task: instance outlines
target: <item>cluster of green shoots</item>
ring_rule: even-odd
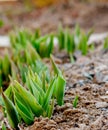
[[[11,42],[13,47],[18,49],[24,48],[29,44],[30,44],[34,47],[38,54],[42,57],[50,57],[50,55],[53,51],[54,45],[54,37],[57,37],[58,41],[58,45],[60,50],[63,49],[65,49],[69,55],[72,62],[74,60],[73,57],[75,51],[79,51],[84,55],[86,55],[91,47],[88,43],[89,38],[92,33],[93,33],[93,29],[92,29],[87,33],[86,33],[80,29],[79,25],[76,25],[75,30],[72,34],[68,28],[67,28],[64,30],[60,25],[58,32],[58,34],[50,34],[43,36],[40,35],[40,30],[38,29],[34,32],[36,33],[32,33],[24,29],[21,30],[16,32],[16,34],[14,31],[14,33],[10,35]]]
[[[25,83],[26,76],[25,74],[28,70],[29,65],[33,71],[33,72],[37,72],[40,75],[42,75],[42,72],[46,73],[47,77],[46,75],[47,80],[49,80],[49,72],[48,68],[42,61],[39,55],[32,46],[33,45],[29,44],[25,47],[27,48],[23,48],[23,47],[19,49],[17,48],[12,47],[11,49],[12,57],[11,55],[10,57],[8,52],[6,52],[5,56],[0,58],[0,87],[4,87],[2,88],[5,89],[8,87],[10,79],[9,78],[10,75],[12,79],[17,80],[23,83]]]
[[[49,79],[48,76],[49,76],[48,72],[48,68],[42,61],[39,55],[36,50],[35,50],[31,44],[28,44],[24,49],[22,46],[22,49],[19,49],[13,48],[13,53],[14,55],[13,60],[14,62],[12,64],[12,75],[13,79],[17,79],[17,81],[20,76],[23,83],[25,83],[26,77],[25,73],[28,71],[28,67],[30,66],[33,71],[33,72],[37,72],[40,75],[42,75],[43,70],[45,74],[46,73],[47,73],[47,77],[45,78]],[[19,72],[19,76],[18,73],[16,76],[16,72]]]
[[[86,34],[85,32],[81,31],[80,27],[77,25],[76,25],[74,33],[70,33],[70,30],[68,28],[64,30],[60,25],[58,32],[58,33],[59,49],[62,50],[60,49],[65,49],[70,56],[71,62],[72,62],[74,61],[73,56],[75,51],[81,51],[82,54],[85,55],[88,53],[90,46],[89,47],[88,42],[89,38],[93,31],[93,29],[92,29]]]
[[[65,80],[63,77],[62,73],[58,68],[51,57],[52,66],[54,71],[54,75],[53,73],[52,75],[49,82],[47,82],[46,77],[47,76],[43,73],[42,77],[40,76],[35,72],[35,74],[30,67],[27,73],[26,72],[26,77],[25,86],[23,86],[15,80],[14,81],[12,80],[10,85],[3,94],[3,91],[2,94],[3,103],[2,104],[6,111],[6,115],[10,124],[12,128],[14,128],[18,129],[18,124],[22,122],[22,121],[26,123],[28,125],[32,124],[34,121],[35,116],[38,117],[42,115],[44,117],[48,117],[50,118],[53,112],[54,102],[56,98],[58,105],[63,105],[64,92],[65,88],[66,81]]]
[[[17,31],[10,34],[10,38],[11,44],[13,48],[18,49],[26,48],[28,45],[29,44],[31,44],[35,49],[41,57],[50,57],[51,52],[52,54],[53,48],[53,40],[54,42],[53,38],[54,38],[53,34],[50,34],[43,36],[40,35],[40,30],[38,29],[33,33],[30,32],[24,29],[19,30],[21,31]]]

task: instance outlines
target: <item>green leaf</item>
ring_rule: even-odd
[[[75,32],[76,36],[79,36],[81,32],[80,27],[77,23],[75,27]]]
[[[48,35],[46,35],[44,36],[39,38],[34,42],[34,46],[38,53],[39,53],[40,44],[46,41],[48,37]],[[42,52],[41,51],[41,53],[42,53]]]
[[[76,61],[75,60],[71,52],[69,55],[70,56],[70,60],[72,64]]]
[[[4,26],[4,21],[2,20],[0,20],[0,28]]]
[[[68,53],[69,48],[68,48],[70,43],[68,42],[70,42],[69,39],[69,30],[67,29],[66,28],[64,40],[65,44],[64,42],[65,46],[65,48]]]
[[[54,72],[56,75],[61,74],[61,72],[56,65],[51,55],[50,58]]]
[[[7,130],[5,123],[3,121],[2,126],[2,130]]]
[[[81,36],[80,37],[81,33],[80,27],[77,23],[75,27],[74,39],[75,45],[78,46],[79,45]]]
[[[58,36],[59,44],[59,48],[60,50],[65,48],[65,43],[64,45],[65,41],[64,43],[65,39],[64,41],[65,36],[65,32],[64,34],[63,29],[61,25],[60,24],[58,31]]]
[[[73,107],[76,108],[78,103],[78,96],[76,96],[73,102]]]
[[[39,100],[40,98],[39,103],[42,104],[43,102],[43,100],[45,96],[45,94],[43,90],[37,83],[33,81],[32,83],[33,83],[35,88],[36,88],[39,93]],[[35,96],[36,96],[36,95],[35,94]]]
[[[88,42],[87,37],[84,33],[82,33],[81,37],[80,46],[79,44],[80,47],[79,48],[84,56],[85,55],[86,55],[88,51],[88,45],[87,40]]]
[[[40,29],[38,29],[40,28],[36,29],[34,36],[34,39],[36,39],[40,37]]]
[[[54,37],[52,33],[51,36],[49,38],[49,42],[46,44],[48,44],[47,47],[46,51],[47,50],[46,54],[47,52],[47,56],[45,57],[50,57],[51,52],[52,54],[54,44],[53,41],[54,41]]]
[[[18,69],[14,62],[11,60],[11,73],[12,79],[15,79],[13,80],[17,79]]]
[[[55,91],[58,105],[63,105],[64,101],[63,103],[64,98],[64,94],[66,82],[64,78],[60,75],[59,74],[56,80],[56,87]]]
[[[52,99],[51,104],[50,106],[49,104],[48,111],[48,115],[46,115],[50,118],[53,112],[54,106],[54,99]]]
[[[39,102],[39,98],[40,94],[36,87],[34,86],[33,81],[29,78],[28,80],[30,81],[27,81],[32,94],[33,94],[37,101]]]
[[[45,92],[46,92],[46,88],[45,81],[45,73],[43,71],[42,80],[42,87],[44,91]]]
[[[31,77],[33,81],[35,81],[42,89],[42,82],[39,76],[36,72],[34,74],[31,68],[29,68],[29,72],[28,73],[29,77]]]
[[[41,60],[41,59],[39,55],[35,49],[34,49],[32,45],[28,43],[27,48],[27,49],[30,54],[32,60],[32,64],[35,60]]]
[[[7,97],[12,101],[13,101],[13,94],[12,89],[12,85],[9,85],[7,89],[4,91],[6,92],[4,92]]]
[[[108,49],[108,36],[106,39],[105,37],[104,43],[104,47],[102,48],[107,49]]]
[[[27,66],[22,64],[18,64],[18,66],[19,68],[22,81],[24,84],[26,81],[26,75],[28,71],[28,70]]]
[[[50,84],[50,85],[47,90],[45,96],[44,101],[42,106],[44,110],[47,110],[48,109],[48,105],[50,101],[54,90],[54,87],[55,77]]]
[[[7,114],[8,120],[12,128],[14,128],[18,129],[18,127],[19,119],[18,114],[15,107],[9,98],[7,96],[6,97],[4,93],[2,93],[2,97],[4,102]]]
[[[43,89],[42,88],[42,82],[40,78],[41,77],[35,77],[38,78],[40,79],[38,80],[34,79],[36,78],[32,76],[34,76],[38,76],[36,72],[35,75],[33,73],[31,76],[29,72],[28,75],[28,80],[30,87],[32,93],[33,91],[32,85],[33,86],[39,91],[39,94],[40,92],[43,97],[45,94]],[[32,72],[32,71],[31,70],[31,72]],[[30,82],[29,83],[29,81],[30,81]],[[39,81],[39,84],[38,82]]]
[[[3,72],[5,76],[9,76],[7,75],[10,74],[10,62],[8,54],[7,53],[4,57],[4,59],[2,61],[2,66]]]
[[[92,30],[91,28],[87,34],[87,39],[89,39],[91,35],[94,31],[93,27]]]
[[[36,100],[34,96],[28,91],[24,88],[16,81],[15,81],[14,85],[19,93],[21,94],[24,100],[26,100],[30,107],[33,113],[37,116],[38,116],[42,115],[43,111],[43,109],[40,105]]]
[[[25,30],[20,30],[18,33],[18,42],[22,44],[22,45],[24,48],[27,44],[27,38]]]
[[[32,112],[29,106],[26,101],[27,100],[24,100],[20,94],[14,89],[14,93],[15,105],[18,112],[21,117],[24,121],[25,123],[29,125],[33,123],[34,119],[33,113]]]

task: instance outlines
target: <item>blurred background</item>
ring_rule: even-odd
[[[43,34],[50,32],[53,32],[57,30],[60,23],[64,26],[62,27],[68,27],[73,29],[76,23],[78,23],[83,29],[88,30],[88,29],[93,27],[96,33],[97,32],[106,32],[108,29],[108,0],[0,0],[0,35],[2,35],[6,34],[11,30],[17,27],[24,27],[33,30],[37,28],[40,28]]]

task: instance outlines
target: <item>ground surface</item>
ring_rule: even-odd
[[[35,119],[35,123],[32,126],[28,127],[21,126],[22,129],[31,130],[108,130],[108,51],[103,51],[101,44],[96,48],[94,52],[90,52],[86,57],[78,55],[76,55],[77,61],[73,64],[69,63],[69,60],[67,56],[64,52],[58,53],[54,56],[56,57],[56,62],[64,72],[67,82],[65,94],[65,104],[61,107],[55,105],[54,113],[51,119],[44,118],[40,117]],[[8,9],[6,5],[0,7],[0,12],[2,12],[0,15],[3,19],[5,21],[5,25],[0,29],[0,34],[5,34],[16,26],[22,26],[33,29],[39,26],[44,34],[45,33],[57,30],[58,24],[60,22],[65,26],[69,26],[70,28],[74,27],[76,22],[79,22],[81,26],[86,30],[94,26],[95,31],[98,32],[108,31],[108,4],[99,5],[101,4],[92,4],[72,3],[68,5],[64,4],[57,6],[59,5],[53,7],[35,10],[31,12],[26,13],[20,4],[9,7],[8,5]],[[72,103],[77,94],[79,98],[77,108],[73,108]],[[7,9],[8,11],[17,8],[21,8],[20,11],[6,12]],[[2,13],[4,7],[5,13]]]

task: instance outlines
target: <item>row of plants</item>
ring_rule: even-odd
[[[89,51],[91,47],[92,46],[88,44],[89,37],[90,37],[93,32],[93,29],[92,29],[87,33],[86,33],[80,29],[79,25],[76,25],[74,32],[71,33],[69,29],[68,28],[64,29],[63,30],[62,26],[59,27],[58,34],[58,38],[59,48],[60,50],[65,49],[68,54],[69,54],[71,62],[73,63],[74,61],[73,56],[75,52],[76,51],[80,51],[82,55],[87,55],[87,54]]]
[[[29,31],[22,29],[19,31],[17,31],[10,35],[11,42],[13,47],[16,48],[15,46],[17,42],[18,46],[16,46],[20,49],[21,48],[27,46],[27,44],[31,43],[31,44],[42,58],[46,57],[50,57],[50,54],[52,54],[54,49],[54,38],[56,38],[58,42],[58,46],[59,50],[65,50],[70,57],[70,60],[73,64],[74,60],[74,55],[76,51],[80,51],[82,55],[87,55],[90,50],[94,50],[95,47],[94,44],[88,44],[89,39],[92,33],[93,33],[93,29],[92,29],[86,33],[81,29],[79,25],[76,25],[74,30],[73,32],[69,32],[71,31],[67,28],[65,29],[64,30],[62,26],[59,26],[58,32],[54,34],[48,34],[44,36],[42,36],[39,29],[36,30],[35,33],[32,33]],[[108,46],[106,41],[106,43],[104,43],[104,49]],[[107,40],[108,39],[104,40],[107,41]]]
[[[44,36],[43,37],[40,33],[40,30],[39,29],[35,29],[37,30],[33,33],[31,33],[31,32],[24,29],[21,29],[21,30],[10,33],[10,38],[11,46],[16,50],[18,50],[24,48],[28,46],[28,44],[31,44],[35,49],[41,57],[50,57],[51,52],[52,54],[54,43],[53,44],[54,35],[52,34],[48,34]]]
[[[28,125],[32,124],[34,121],[35,116],[37,117],[41,116],[46,117],[46,116],[50,118],[53,112],[55,102],[59,105],[63,105],[63,101],[66,82],[61,71],[60,70],[56,65],[51,55],[53,53],[54,45],[54,38],[56,37],[58,40],[58,44],[59,50],[63,50],[62,49],[66,50],[70,57],[71,61],[71,62],[75,62],[73,56],[76,50],[80,51],[84,56],[88,53],[91,46],[88,45],[88,41],[91,34],[92,34],[93,30],[90,30],[87,34],[82,31],[81,30],[79,26],[77,25],[74,32],[70,33],[69,29],[64,30],[62,27],[60,27],[57,34],[50,34],[43,36],[40,34],[40,30],[38,29],[33,33],[24,29],[19,30],[21,31],[16,31],[10,34],[10,38],[11,46],[10,50],[11,54],[7,51],[5,54],[5,56],[0,58],[0,85],[2,93],[0,99],[0,103],[3,108],[4,112],[4,115],[7,117],[10,124],[12,128],[14,128],[19,129],[18,124],[24,122]],[[52,65],[53,71],[48,68],[45,63],[43,63],[41,58],[45,58],[43,57],[49,57],[51,61]],[[76,96],[73,102],[73,107],[76,107],[78,102],[78,96]],[[108,38],[106,38],[104,44],[104,49],[108,49]],[[4,124],[3,123],[3,128],[5,128]]]
[[[63,49],[69,54],[71,62],[73,62],[74,61],[73,56],[76,51],[79,51],[83,54],[81,55],[86,55],[89,51],[89,49],[94,47],[93,44],[89,45],[88,46],[88,41],[90,36],[93,32],[93,29],[92,29],[87,33],[86,33],[83,31],[81,29],[79,25],[76,25],[74,32],[71,33],[69,29],[68,28],[64,29],[63,28],[62,26],[59,26],[58,32],[54,34],[50,34],[43,36],[40,34],[40,30],[38,29],[34,32],[36,33],[31,33],[31,32],[24,29],[19,30],[21,31],[16,31],[12,33],[11,33],[10,37],[11,41],[13,47],[16,48],[16,43],[18,44],[17,47],[17,48],[21,49],[19,48],[25,47],[28,43],[32,43],[31,44],[39,54],[42,57],[50,57],[50,55],[53,51],[54,47],[54,39],[55,37],[58,41],[58,46],[60,51],[61,50]]]

